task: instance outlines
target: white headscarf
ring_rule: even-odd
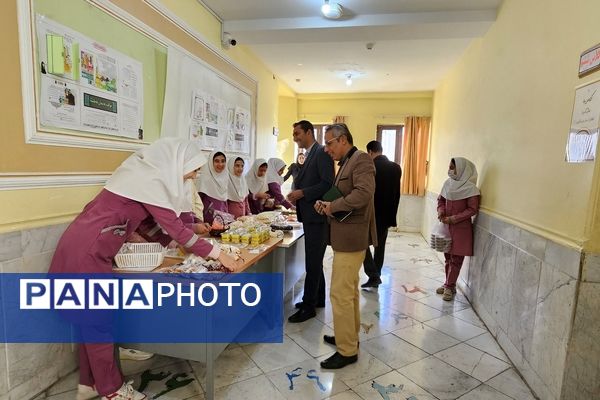
[[[115,171],[104,188],[111,192],[136,201],[173,210],[178,216],[182,211],[191,209],[191,204],[184,181],[183,176],[201,167],[207,161],[198,144],[192,141],[176,138],[163,138],[129,156]]]
[[[258,175],[258,171],[261,165],[267,164],[267,160],[261,158],[255,160],[251,168],[245,176],[245,178],[249,191],[254,194],[260,193],[268,191],[268,186],[265,176],[259,177]]]
[[[478,176],[475,165],[470,161],[461,157],[453,158],[456,167],[455,169],[456,173],[455,177],[446,179],[441,191],[441,195],[448,200],[460,200],[481,194],[479,190],[476,186]]]
[[[218,151],[214,151],[209,154],[209,159],[207,163],[207,167],[202,168],[199,173],[196,185],[199,191],[215,199],[226,202],[228,194],[228,190],[229,174],[226,167],[220,174],[215,170],[213,161],[216,154],[218,153],[225,154],[222,152]]]
[[[238,177],[234,172],[234,166],[237,159],[243,159],[240,157],[233,156],[228,159],[227,165],[229,172],[228,199],[235,202],[241,202],[245,200],[249,193],[248,186],[245,179],[244,175]]]
[[[283,177],[279,175],[278,171],[286,166],[286,163],[282,160],[278,158],[270,158],[268,161],[267,179],[267,184],[273,183],[277,183],[280,185],[282,185],[284,181]]]

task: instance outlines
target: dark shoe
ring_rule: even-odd
[[[326,360],[320,363],[321,368],[328,369],[339,369],[344,367],[350,364],[356,363],[359,355],[348,356],[344,356],[337,352]]]
[[[295,308],[299,309],[302,308],[304,303],[302,302],[298,302],[296,303],[295,304]],[[316,308],[323,308],[325,307],[325,303],[318,303],[316,306]]]
[[[305,321],[316,316],[316,313],[314,309],[310,309],[302,308],[294,314],[289,317],[288,320],[291,323],[300,323]]]
[[[335,347],[336,343],[335,336],[325,335],[324,334],[323,340],[324,338],[324,342],[329,343],[327,344],[334,345]],[[360,341],[358,344],[358,347],[360,347]]]
[[[327,343],[335,346],[336,344],[335,336],[325,335],[323,336],[324,342],[326,342]]]
[[[376,278],[369,278],[368,281],[361,285],[361,288],[378,288],[378,287],[382,282],[380,278],[378,277]]]

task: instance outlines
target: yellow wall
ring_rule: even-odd
[[[573,245],[582,245],[594,166],[592,163],[568,164],[564,161],[566,140],[570,124],[575,86],[600,78],[599,72],[580,80],[577,75],[579,56],[582,51],[598,43],[597,17],[600,13],[600,1],[565,2],[560,0],[547,0],[541,9],[539,1],[505,0],[499,11],[497,20],[486,35],[472,44],[458,64],[435,91],[430,174],[428,190],[438,193],[446,176],[448,160],[453,156],[464,156],[474,161],[479,170],[483,209],[528,229]]]
[[[320,94],[298,95],[297,111],[298,119],[306,119],[315,124],[330,124],[334,116],[346,116],[346,122],[354,138],[354,143],[359,149],[364,150],[368,142],[376,139],[377,125],[398,124],[403,124],[406,116],[431,116],[432,110],[432,92],[417,92],[413,93],[370,93],[348,94]],[[285,139],[280,132],[280,140]],[[288,135],[291,139],[291,130]]]
[[[296,97],[280,96],[279,99],[279,113],[278,124],[279,130],[278,153],[278,157],[282,158],[289,166],[294,160],[295,144],[292,137],[293,128],[293,124],[298,121],[298,101]]]
[[[24,174],[49,173],[60,174],[65,172],[92,173],[111,172],[128,156],[129,152],[121,152],[25,144],[23,127],[16,0],[0,3],[0,31],[4,39],[4,57],[0,58],[0,75],[13,77],[4,82],[4,95],[0,99],[0,108],[4,110],[2,132],[4,154],[0,158],[0,173]],[[257,155],[268,157],[276,155],[277,139],[271,132],[277,125],[279,85],[272,73],[253,55],[241,46],[220,53],[233,60],[239,67],[234,66],[169,22],[142,0],[110,0],[116,5],[210,64],[230,79],[253,93],[257,93]],[[97,193],[99,187],[74,187],[68,188],[14,190],[0,190],[0,203],[3,207],[0,217],[0,232],[22,229],[69,220]],[[182,18],[188,18],[205,38],[220,50],[220,22],[194,0],[163,0],[164,4]]]

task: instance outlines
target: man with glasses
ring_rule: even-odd
[[[300,323],[316,316],[315,307],[321,308],[325,306],[325,281],[323,271],[323,259],[326,248],[327,218],[317,213],[314,207],[315,202],[320,199],[332,187],[334,176],[333,160],[323,151],[323,146],[315,142],[313,125],[309,121],[303,120],[293,124],[293,139],[300,148],[306,149],[305,160],[302,168],[295,179],[295,188],[286,198],[296,206],[299,221],[303,223],[305,239],[305,267],[306,271],[303,300],[295,305],[299,310],[287,319],[292,323]]]
[[[345,124],[334,124],[327,128],[325,134],[325,150],[333,160],[338,161],[339,169],[334,181],[335,191],[340,195],[332,201],[319,201],[314,205],[317,212],[328,216],[330,230],[329,242],[334,252],[333,266],[330,293],[334,322],[334,336],[324,335],[324,341],[337,347],[337,353],[321,363],[321,367],[327,369],[338,369],[357,361],[360,323],[359,294],[359,273],[368,245],[377,245],[373,199],[375,188],[375,167],[369,155],[357,149],[353,144],[352,135]]]

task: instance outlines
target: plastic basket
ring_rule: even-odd
[[[153,269],[159,266],[163,262],[165,250],[160,243],[125,243],[115,257],[115,262],[119,269],[123,269],[140,270],[138,271]]]

